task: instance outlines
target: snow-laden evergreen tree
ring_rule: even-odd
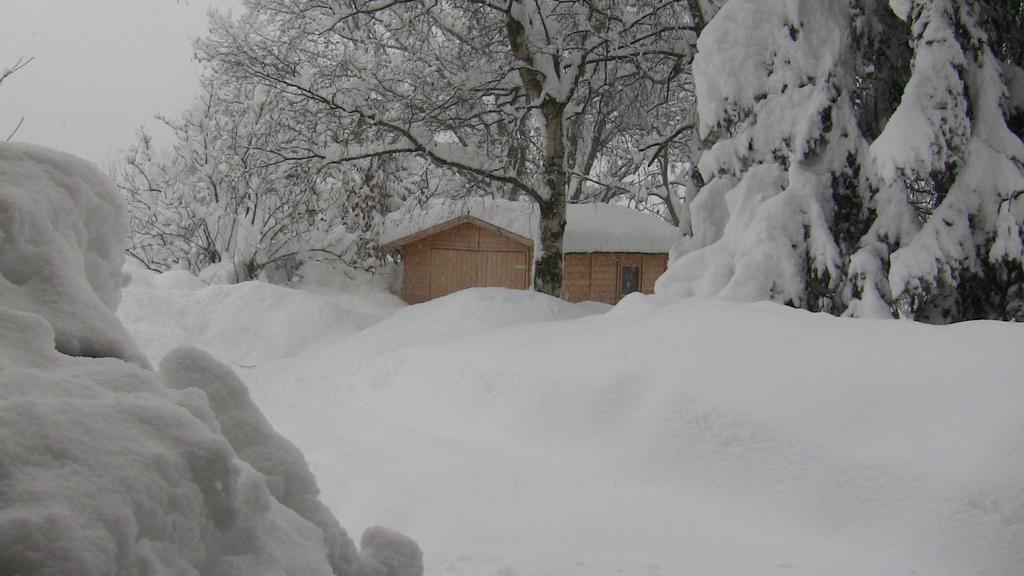
[[[898,313],[925,320],[948,321],[965,318],[1020,318],[1022,192],[1021,143],[1005,123],[1017,108],[1006,87],[1016,68],[995,58],[985,27],[983,3],[974,1],[926,0],[887,3],[883,0],[731,0],[709,25],[699,41],[695,67],[701,135],[716,141],[702,157],[700,169],[707,183],[691,206],[693,234],[682,242],[658,290],[683,295],[713,295],[742,300],[769,299],[808,309],[862,316],[891,316]]]
[[[847,262],[870,223],[871,184],[860,168],[868,159],[866,142],[858,127],[854,100],[858,86],[853,8],[846,1],[731,0],[712,20],[699,40],[695,71],[701,134],[717,134],[717,141],[703,156],[699,167],[707,183],[691,207],[693,234],[678,251],[675,263],[658,287],[684,295],[719,295],[744,301],[767,298],[810,309],[842,312],[847,304]]]
[[[1024,257],[1021,228],[1024,223],[1024,143],[1006,126],[1008,92],[1002,63],[995,57],[983,21],[982,1],[914,0],[905,16],[913,28],[914,66],[900,106],[871,150],[882,179],[905,187],[923,227],[906,246],[892,254],[890,276],[893,300],[908,314],[925,321],[945,322],[976,318],[1024,320]]]

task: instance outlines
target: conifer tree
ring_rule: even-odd
[[[695,71],[701,134],[718,140],[702,157],[700,170],[708,183],[690,207],[694,234],[682,242],[659,290],[682,295],[714,295],[743,300],[770,299],[807,309],[859,316],[904,316],[940,323],[975,318],[1024,319],[1024,276],[1021,229],[1024,225],[1024,146],[1014,128],[1020,111],[1019,39],[1006,31],[1020,15],[1020,3],[1009,2],[1003,14],[982,0],[814,0],[731,0],[709,25],[698,43]]]

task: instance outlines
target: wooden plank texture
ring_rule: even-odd
[[[481,226],[472,221],[463,221],[411,242],[402,247],[404,270],[402,298],[410,303],[418,303],[470,287],[504,287],[527,290],[530,286],[533,251],[515,239],[488,226]],[[655,281],[666,271],[668,256],[663,254],[609,253],[565,254],[562,299],[574,302],[589,300],[616,304],[622,297],[623,266],[632,266],[640,269],[640,292],[653,293]]]
[[[642,260],[642,266],[641,291],[646,294],[653,294],[655,282],[666,271],[668,257],[664,254],[656,254],[654,255],[643,255]]]
[[[429,248],[415,242],[403,248],[403,280],[402,299],[411,304],[424,302],[430,299],[429,288]]]
[[[475,251],[438,248],[430,248],[430,299],[437,298],[467,288],[478,286],[479,253]]]
[[[591,254],[591,273],[590,300],[612,304],[616,303],[618,299],[618,267],[615,255],[609,254],[595,254]]]
[[[527,289],[528,275],[526,251],[513,252],[509,251],[481,251],[479,261],[479,278],[478,285],[484,287],[502,287],[518,289]]]
[[[562,298],[571,302],[579,302],[591,299],[590,293],[591,279],[591,254],[566,254],[564,258],[564,272]]]

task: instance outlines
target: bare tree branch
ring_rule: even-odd
[[[24,122],[25,118],[23,115],[20,119],[15,127],[10,134],[6,137],[5,141],[10,142],[16,134]]]
[[[15,64],[0,71],[0,84],[2,84],[6,79],[26,66],[34,60],[34,57],[25,58],[23,57],[19,57]]]
[[[25,58],[20,56],[17,61],[11,66],[0,71],[0,84],[1,84],[12,75],[22,69],[34,60],[34,57]],[[15,127],[5,139],[6,142],[10,142],[24,123],[25,117],[22,116]]]

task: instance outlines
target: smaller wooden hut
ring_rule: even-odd
[[[531,288],[535,247],[538,243],[539,218],[535,206],[529,203],[487,199],[473,199],[456,202],[433,202],[424,207],[388,216],[380,239],[382,249],[401,251],[403,265],[402,298],[410,303],[420,303],[470,287],[499,287],[526,289]],[[666,269],[669,249],[677,237],[677,229],[658,218],[623,207],[604,204],[569,205],[563,247],[565,271],[562,298],[572,302],[595,301],[613,304],[631,292],[653,293],[655,281]]]

